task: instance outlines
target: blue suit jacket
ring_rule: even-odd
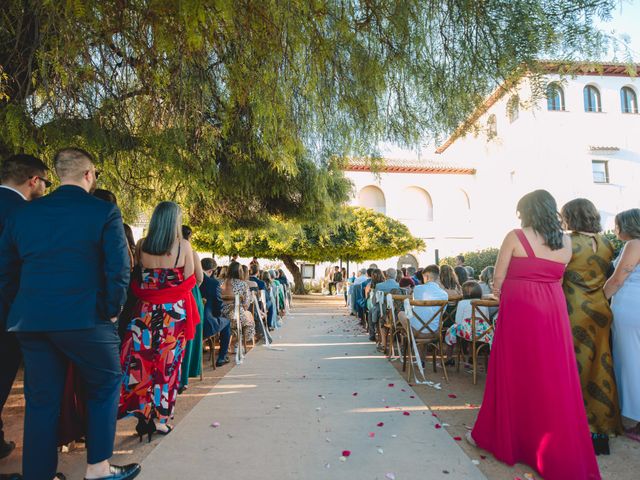
[[[229,320],[221,316],[223,303],[220,284],[218,280],[205,274],[202,283],[199,287],[202,295],[206,300],[203,323],[203,337],[206,338],[216,334],[229,324]]]
[[[18,208],[27,204],[26,200],[14,191],[6,188],[0,188],[0,233],[1,235],[5,223],[10,215]]]
[[[75,330],[93,328],[98,322],[106,321],[119,314],[124,303],[129,279],[130,267],[126,240],[120,211],[116,206],[92,196],[79,187],[67,185],[61,187],[48,196],[29,202],[8,217],[0,239],[0,300],[2,306],[0,322],[6,321],[7,330],[19,332]],[[9,287],[19,278],[19,285],[15,297]]]

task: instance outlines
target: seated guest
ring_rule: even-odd
[[[365,282],[368,278],[367,273],[367,269],[363,268],[361,268],[358,273],[358,275],[354,280],[353,285],[358,285]]]
[[[203,281],[200,287],[201,296],[206,300],[203,321],[203,338],[207,338],[219,333],[220,335],[220,347],[216,364],[219,368],[230,361],[227,355],[231,337],[230,320],[222,315],[222,308],[223,304],[220,285],[219,281],[212,276],[216,267],[214,258],[205,258],[201,260],[201,264],[204,275]]]
[[[454,365],[455,361],[452,357],[453,355],[453,346],[459,337],[467,341],[472,341],[472,301],[477,300],[482,298],[482,290],[478,282],[472,280],[464,283],[462,287],[463,300],[459,301],[456,312],[455,322],[447,331],[445,335],[445,341],[448,346],[447,355],[449,359],[446,363],[447,366]],[[489,329],[490,325],[479,315],[476,320],[476,335],[479,336],[485,333]],[[490,331],[484,338],[487,343],[491,344],[493,340],[493,331]],[[489,316],[489,310],[485,307],[479,307],[485,316]]]
[[[403,270],[403,277],[399,280],[399,284],[401,288],[406,288],[413,289],[416,284],[412,277],[415,275],[416,270],[414,267],[410,267]]]
[[[257,282],[253,281],[250,277],[250,274],[249,269],[246,265],[242,265],[242,277],[243,281],[245,281],[250,290],[258,292],[257,291],[259,290]]]
[[[384,273],[385,280],[381,283],[376,284],[375,291],[381,291],[385,293],[389,293],[393,289],[401,287],[396,280],[397,272],[395,268],[388,268]]]
[[[379,309],[376,303],[375,294],[375,289],[378,284],[382,285],[385,281],[384,276],[380,270],[376,268],[372,272],[370,283],[365,286],[365,293],[367,309],[367,314],[369,330],[369,341],[376,341],[376,330],[379,317]]]
[[[473,279],[474,275],[475,277],[475,272],[473,268],[469,266],[465,265],[465,257],[462,255],[458,255],[456,258],[456,269],[459,267],[463,268],[466,270],[468,279]],[[461,284],[466,282],[467,280],[462,281],[462,279],[459,280]],[[457,269],[455,273],[458,273]]]
[[[613,347],[612,351],[615,376],[618,383],[619,398],[622,416],[638,423],[626,431],[626,435],[633,440],[640,441],[640,370],[638,366],[640,347],[640,319],[638,313],[640,309],[640,209],[636,208],[618,213],[615,218],[615,229],[618,239],[625,243],[620,255],[614,260],[615,270],[613,276],[608,279],[604,287],[605,296],[610,299],[613,316]]]
[[[465,267],[459,266],[458,266],[454,268],[454,271],[458,279],[459,284],[463,284],[467,281],[469,280],[469,276],[468,271]]]
[[[250,265],[249,272],[249,279],[254,282],[256,283],[258,290],[266,290],[266,285],[264,281],[259,278],[259,266],[257,263],[253,263],[255,264]]]
[[[241,266],[238,262],[232,261],[228,268],[227,276],[221,286],[221,291],[222,295],[231,296],[239,295],[239,301],[240,321],[245,338],[250,339],[254,337],[255,331],[255,325],[254,318],[248,310],[250,303],[250,293],[247,283],[243,281],[243,274]],[[234,301],[223,301],[222,316],[235,323],[234,312]]]
[[[415,285],[417,285],[422,284],[423,280],[423,268],[415,269],[411,266],[408,270],[408,271],[412,276],[412,281],[413,279]]]
[[[492,294],[493,282],[493,278],[495,269],[494,266],[487,266],[481,271],[479,284],[482,289],[483,295],[488,295]]]
[[[444,290],[448,293],[449,297],[454,297],[462,295],[462,291],[460,283],[457,275],[452,267],[448,265],[442,265],[440,268],[440,284]]]
[[[413,295],[414,300],[448,300],[448,294],[439,286],[439,276],[440,268],[436,265],[430,265],[422,270],[423,282],[414,288]],[[437,311],[439,307],[423,306],[417,306],[412,309],[424,322],[428,322]],[[416,337],[431,337],[431,333],[419,331],[423,327],[423,323],[415,316],[410,319],[410,323]],[[398,321],[407,329],[409,320],[404,312],[398,312]],[[437,331],[440,321],[440,316],[428,325],[432,330]]]

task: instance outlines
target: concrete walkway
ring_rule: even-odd
[[[480,479],[485,478],[445,430],[435,428],[436,419],[389,362],[369,342],[354,318],[348,316],[338,300],[313,297],[298,301],[275,340],[281,351],[269,350],[262,346],[251,351],[243,364],[234,368],[210,391],[200,392],[205,397],[145,459],[141,479],[200,479],[219,478],[231,480],[272,479],[427,479]],[[340,458],[345,450],[351,451],[349,458]]]

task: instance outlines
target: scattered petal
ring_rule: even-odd
[[[325,468],[328,469],[330,469],[331,466],[328,462],[326,465],[325,463]]]
[[[484,455],[480,455],[480,457],[482,460],[486,460],[487,457]]]
[[[358,394],[359,393],[355,392],[351,395],[355,397],[356,396],[358,396]]]
[[[439,416],[435,413],[432,413],[432,416],[437,418]]]
[[[397,438],[397,435],[396,434],[392,434],[391,437],[393,438]]]
[[[321,407],[316,407],[316,411],[320,411],[321,409]]]
[[[455,394],[449,394],[448,397],[453,399],[457,398],[457,395]]]
[[[442,426],[444,427],[448,427],[451,425],[447,423],[442,423]]]
[[[457,436],[452,438],[456,441],[461,441],[462,439],[462,437]]]
[[[384,423],[383,422],[379,422],[377,425],[377,427],[383,427],[384,425]]]
[[[385,479],[390,480],[395,480],[396,478],[395,474],[390,472],[385,474]]]
[[[280,405],[276,405],[275,408],[275,409],[279,409],[282,407]]]
[[[211,425],[211,427],[216,428],[220,427],[221,424],[218,422],[213,422]]]
[[[413,395],[412,395],[409,397],[413,399],[416,397]]]
[[[435,427],[436,429],[440,429],[443,427],[439,424],[435,424],[434,428]]]
[[[325,439],[325,440],[327,443],[331,443],[331,440],[328,438]]]
[[[472,463],[475,465],[479,465],[480,463],[480,461],[478,460],[474,460],[476,459],[472,460]]]
[[[342,456],[345,457],[349,457],[351,455],[351,451],[349,450],[346,450],[342,451]]]
[[[339,460],[342,462],[346,462],[346,458],[347,459],[345,456],[341,456],[340,458],[339,456]]]
[[[375,437],[375,433],[373,432],[369,432],[368,434],[369,438],[373,438]]]
[[[389,383],[388,386],[389,387],[394,387],[394,384],[393,383]]]
[[[378,448],[377,450],[379,454],[384,454],[384,452],[382,448]]]
[[[406,392],[406,390],[405,389],[401,389],[401,392]]]
[[[441,471],[445,474],[449,474],[449,472],[450,471],[446,470]]]
[[[403,414],[405,416],[409,416],[410,414],[410,412],[406,411],[404,411]]]
[[[386,409],[391,408],[389,406],[385,406]]]

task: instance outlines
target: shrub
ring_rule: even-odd
[[[617,238],[616,234],[612,231],[606,231],[603,235],[611,242],[614,248],[614,258],[616,258],[619,254],[622,249],[624,242],[623,242]]]
[[[462,253],[465,258],[465,265],[472,267],[475,273],[475,277],[477,278],[482,270],[486,267],[495,265],[499,251],[499,248],[489,248],[472,252]],[[440,264],[446,264],[455,267],[456,263],[456,258],[455,257],[448,257],[441,259]]]

